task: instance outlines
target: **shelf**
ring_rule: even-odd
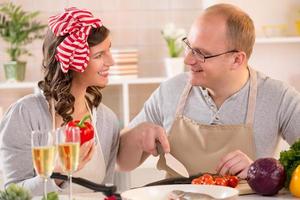
[[[148,78],[143,78],[127,79],[123,78],[125,79],[115,79],[109,80],[109,81],[108,85],[112,85],[129,84],[147,84],[156,83],[160,83],[167,79],[168,78],[162,77],[146,77]]]
[[[109,80],[109,82],[108,86],[111,85],[122,85],[127,84],[125,85],[134,84],[145,84],[160,83],[166,80],[168,78],[162,77],[146,77],[148,78],[144,78],[126,79],[125,78],[119,79],[115,79]],[[37,82],[4,82],[0,83],[0,89],[29,89],[37,87]]]
[[[35,82],[2,82],[4,83],[0,83],[0,89],[32,89],[36,87],[37,87],[37,83]]]
[[[293,36],[289,37],[260,37],[256,38],[256,43],[259,44],[270,44],[287,43],[300,43],[300,37],[298,36]]]

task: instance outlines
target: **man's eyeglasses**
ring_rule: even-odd
[[[238,50],[232,50],[224,52],[219,54],[207,56],[203,55],[199,50],[195,49],[192,48],[189,43],[187,39],[187,37],[186,37],[182,39],[183,45],[184,43],[184,48],[187,55],[190,51],[196,59],[201,62],[204,63],[206,59],[212,58],[226,54],[230,53],[239,52]]]

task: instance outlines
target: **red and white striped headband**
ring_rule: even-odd
[[[102,23],[100,19],[94,18],[90,11],[85,10],[81,10],[74,7],[66,9],[64,13],[50,17],[48,21],[49,27],[53,33],[57,36],[64,36],[70,34],[58,45],[55,58],[60,63],[62,71],[66,73],[70,70],[81,72],[85,70],[88,64],[89,58],[89,47],[87,41],[91,28],[97,28],[102,26]]]

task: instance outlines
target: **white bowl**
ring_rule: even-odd
[[[187,192],[196,192],[208,194],[217,199],[236,199],[239,193],[237,189],[232,188],[223,186],[209,185],[203,185],[183,184],[179,184],[177,185],[166,185],[156,186],[144,187],[133,189],[126,191],[121,194],[122,198],[122,199],[129,200],[168,200],[168,196],[171,191],[176,190],[181,190]]]

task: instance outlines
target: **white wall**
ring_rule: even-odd
[[[256,44],[250,60],[250,65],[257,70],[261,71],[267,75],[276,79],[281,80],[290,84],[300,91],[300,42],[296,43],[284,43]],[[286,1],[278,0],[203,0],[203,7],[217,3],[230,3],[236,5],[248,13],[253,20],[256,28],[256,33],[257,37],[265,37],[265,35],[262,27],[266,25],[272,25],[285,24],[287,29],[284,36],[296,36],[295,21],[296,19],[300,19],[300,0],[284,0]]]

